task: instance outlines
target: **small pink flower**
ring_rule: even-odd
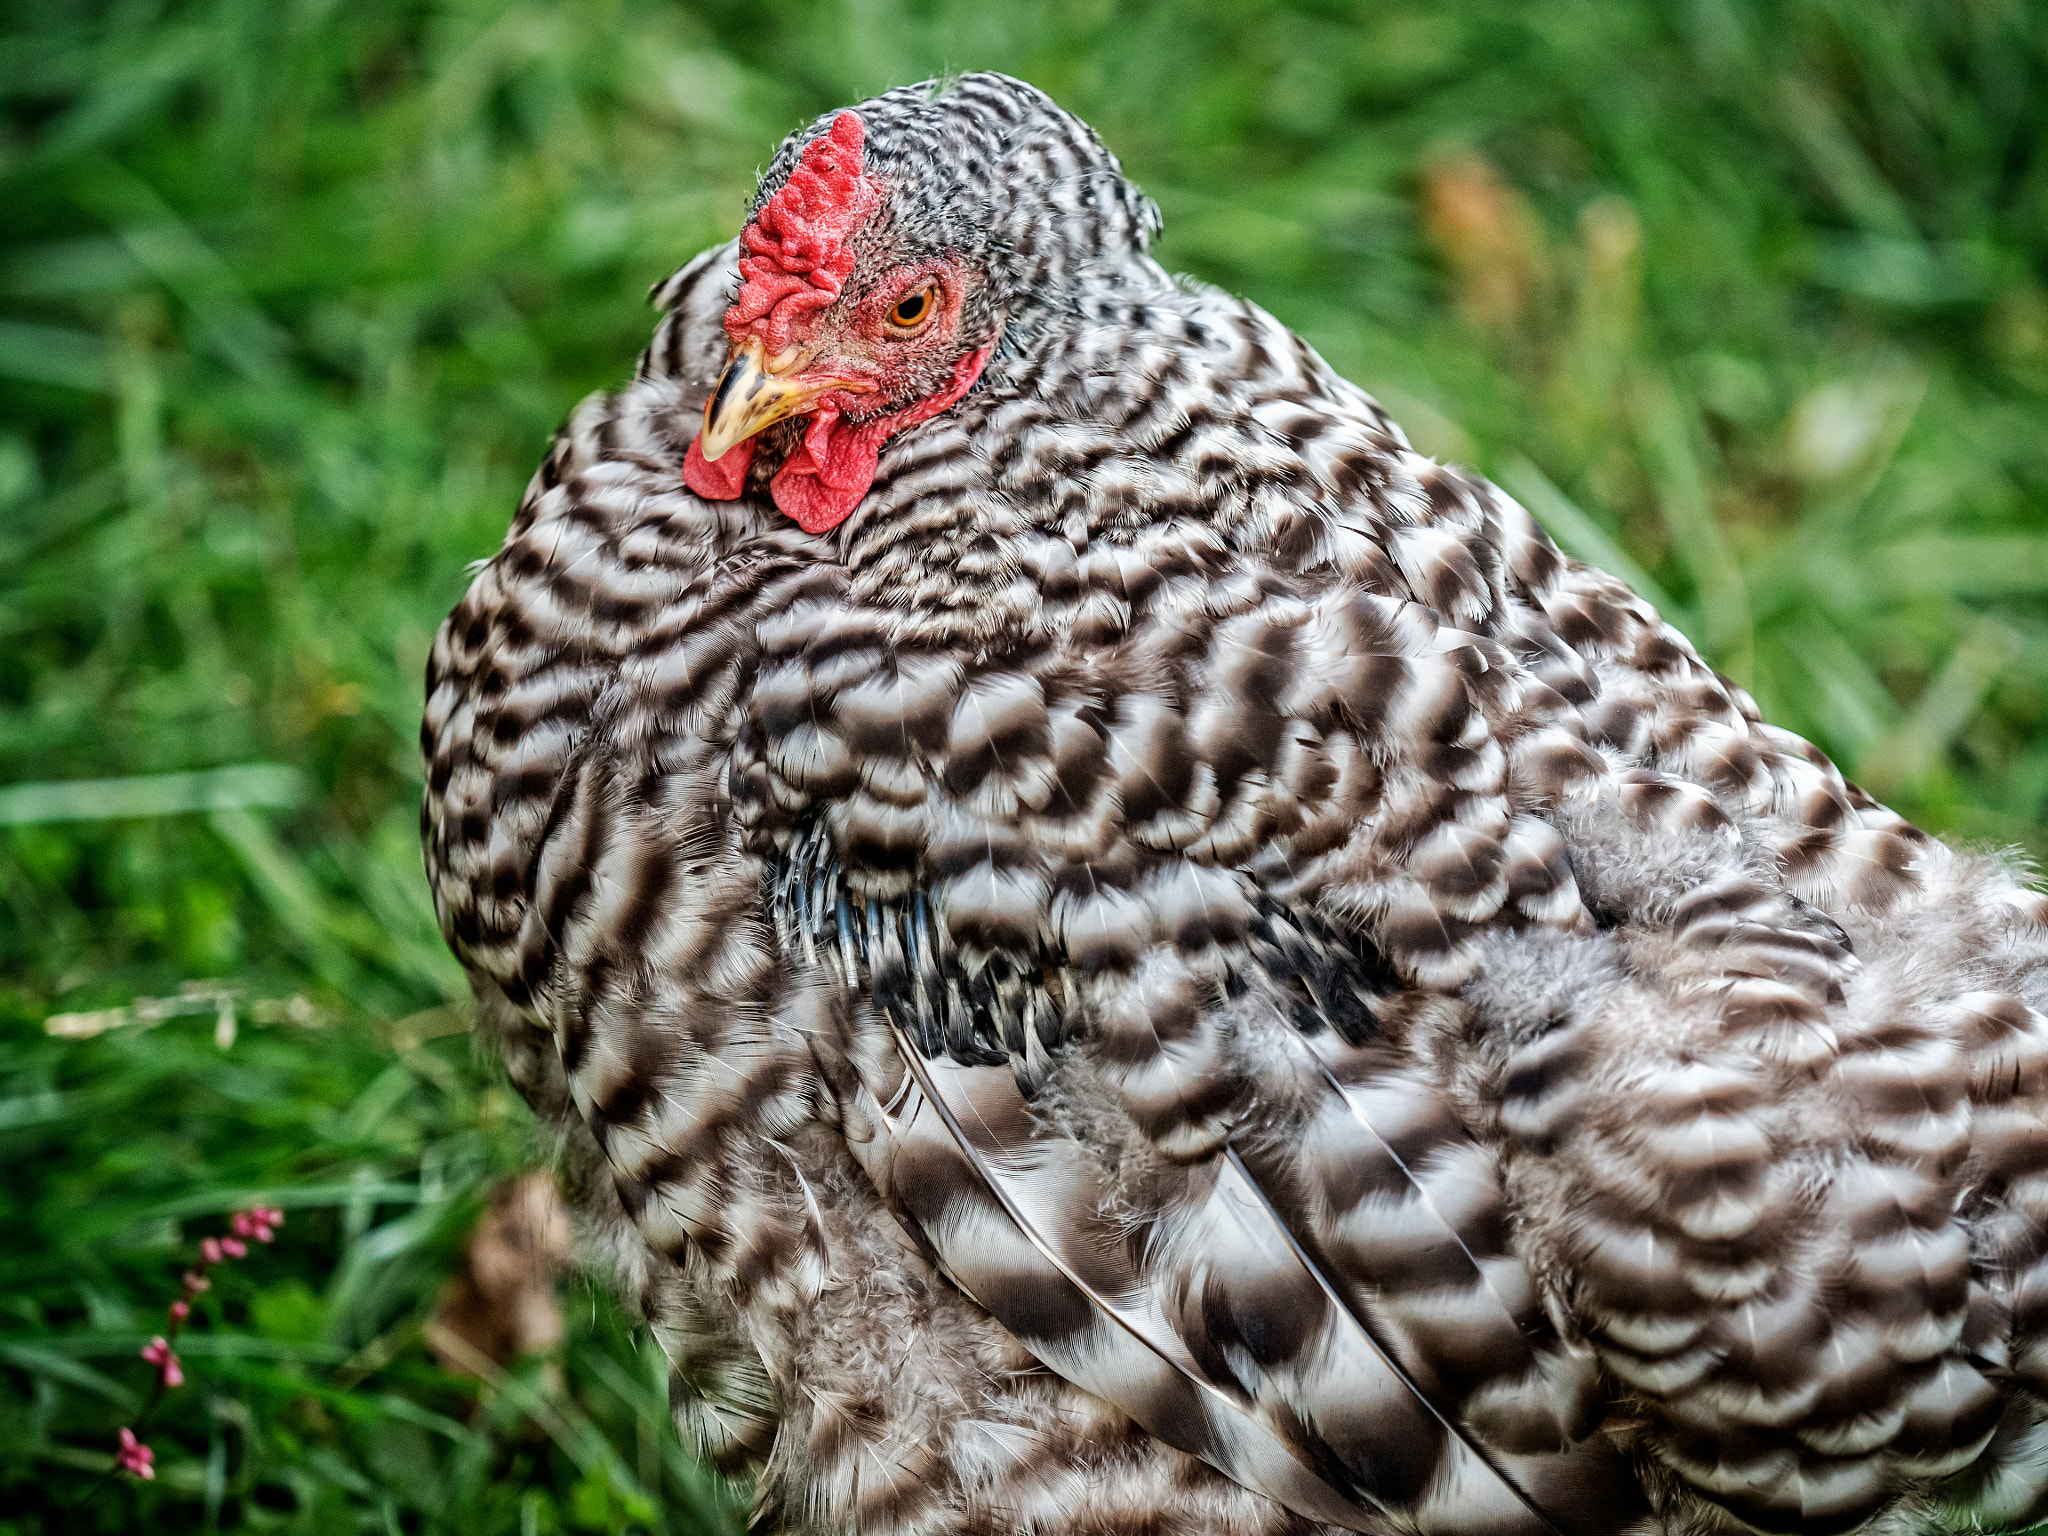
[[[184,1379],[180,1360],[163,1336],[155,1336],[139,1354],[145,1361],[161,1368],[165,1388],[175,1388],[183,1384]]]
[[[172,1301],[169,1307],[169,1314],[174,1321],[181,1323],[188,1318],[190,1311],[189,1303],[183,1299]]]
[[[116,1466],[121,1470],[145,1480],[152,1480],[155,1475],[153,1467],[154,1451],[139,1441],[131,1429],[124,1427],[119,1432],[119,1447],[116,1457]]]
[[[283,1223],[283,1212],[277,1208],[255,1207],[247,1211],[236,1213],[231,1224],[236,1237],[268,1243],[274,1239],[275,1229]]]
[[[217,1239],[209,1237],[202,1240],[200,1247],[203,1260],[209,1265],[216,1265],[223,1261],[222,1243]]]
[[[210,1289],[210,1282],[204,1274],[198,1271],[188,1271],[183,1277],[183,1284],[188,1293],[195,1295]]]
[[[239,1259],[246,1257],[248,1250],[246,1244],[239,1238],[231,1236],[219,1240],[220,1249],[230,1258]]]

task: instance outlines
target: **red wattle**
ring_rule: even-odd
[[[853,512],[872,484],[881,445],[891,430],[887,418],[857,425],[841,422],[838,411],[826,408],[815,415],[799,447],[770,481],[770,494],[779,508],[812,535],[829,531]]]
[[[801,444],[770,481],[769,491],[778,508],[811,534],[825,533],[849,517],[871,488],[882,445],[899,432],[944,411],[964,396],[981,374],[993,347],[984,347],[957,360],[954,376],[947,388],[901,412],[856,424],[843,422],[836,407],[821,408],[811,420]]]
[[[717,500],[735,500],[742,494],[746,478],[757,443],[752,437],[733,446],[714,463],[701,456],[700,436],[692,439],[687,449],[683,473],[684,482],[692,492],[703,498]]]
[[[897,433],[946,410],[963,396],[979,377],[993,348],[985,347],[960,358],[948,388],[899,413],[859,423],[844,422],[837,406],[824,406],[812,416],[800,444],[769,482],[769,492],[777,507],[810,534],[826,533],[851,515],[872,486],[881,447]],[[758,440],[750,438],[735,445],[714,463],[703,459],[699,438],[692,438],[686,453],[682,479],[693,493],[710,500],[732,500],[742,496]]]

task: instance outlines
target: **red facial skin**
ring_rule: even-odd
[[[808,412],[805,437],[768,484],[775,504],[809,533],[824,533],[848,517],[871,487],[881,447],[895,434],[952,406],[978,380],[992,347],[961,352],[958,331],[968,275],[954,262],[929,260],[891,268],[850,313],[835,307],[853,263],[843,242],[881,199],[882,185],[862,172],[860,118],[849,111],[806,150],[798,169],[743,234],[742,287],[724,322],[735,348],[754,340],[771,363],[790,348],[802,349],[802,366],[777,376],[822,389]],[[708,463],[693,439],[685,459],[684,480],[696,495],[731,500],[742,494],[757,440],[749,437]],[[919,325],[908,331],[889,323],[897,303],[929,286],[933,292]]]

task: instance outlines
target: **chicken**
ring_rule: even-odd
[[[895,90],[793,135],[770,165],[741,235],[656,286],[663,318],[630,386],[578,408],[432,651],[423,832],[436,906],[514,1081],[558,1131],[588,1243],[671,1358],[679,1421],[719,1466],[756,1471],[758,1529],[812,1533],[1485,1533],[1909,1532],[1945,1520],[2016,1529],[2048,1503],[2048,905],[1997,859],[1955,852],[1876,803],[1723,678],[1624,584],[1562,556],[1522,507],[1476,475],[1420,457],[1377,404],[1258,307],[1168,274],[1146,254],[1159,217],[1090,130],[1031,86],[986,73]]]

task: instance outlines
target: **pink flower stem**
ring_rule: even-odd
[[[67,1514],[66,1525],[77,1518],[116,1477],[125,1473],[146,1481],[154,1478],[154,1452],[139,1439],[168,1392],[184,1383],[183,1367],[173,1347],[190,1316],[192,1300],[212,1287],[208,1272],[215,1266],[246,1257],[248,1240],[269,1244],[284,1215],[277,1208],[258,1207],[233,1214],[229,1235],[201,1239],[199,1266],[184,1273],[181,1295],[168,1305],[168,1327],[140,1352],[142,1358],[158,1368],[154,1385],[134,1423],[119,1429],[119,1447],[113,1463]]]

